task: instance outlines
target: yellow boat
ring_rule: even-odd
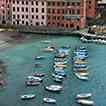
[[[58,64],[54,66],[59,67],[63,67],[64,68],[68,66],[64,64]]]
[[[87,62],[88,61],[83,61],[79,59],[78,59],[73,62],[76,64],[86,64]]]

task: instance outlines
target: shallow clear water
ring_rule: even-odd
[[[7,84],[5,88],[0,88],[0,106],[51,106],[50,104],[46,104],[42,102],[42,98],[45,97],[52,97],[56,98],[57,102],[54,106],[81,106],[75,102],[75,96],[77,93],[84,92],[89,92],[93,93],[93,95],[90,100],[94,100],[96,105],[94,106],[106,106],[106,47],[105,45],[93,44],[84,44],[76,37],[67,37],[69,36],[58,37],[48,36],[44,37],[40,36],[41,37],[34,38],[33,40],[23,44],[20,44],[13,48],[11,48],[2,52],[0,52],[0,58],[4,60],[5,60],[6,63],[8,67],[7,68],[7,76],[6,81],[7,79]],[[65,71],[69,74],[65,80],[62,84],[64,88],[62,92],[57,94],[58,93],[54,93],[43,90],[45,85],[53,84],[57,84],[52,80],[51,76],[52,68],[53,57],[53,53],[45,53],[41,51],[42,47],[46,47],[46,44],[41,43],[42,40],[50,40],[57,46],[55,47],[60,47],[64,45],[69,44],[71,45],[71,49],[69,63],[68,67]],[[89,56],[88,63],[90,75],[89,76],[89,80],[90,81],[86,82],[79,80],[73,75],[71,62],[72,52],[72,51],[75,47],[80,45],[84,45],[88,47],[89,52]],[[35,71],[40,71],[45,72],[49,74],[49,77],[45,77],[43,82],[40,86],[32,87],[26,87],[24,83],[26,76],[30,74]],[[41,61],[44,65],[44,67],[40,68],[34,68],[34,62],[35,64],[34,56],[39,54],[40,55],[45,55],[46,59]],[[28,101],[24,101],[20,100],[20,95],[26,93],[34,93],[36,94],[36,98],[32,100]]]

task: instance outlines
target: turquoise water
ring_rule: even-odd
[[[6,81],[7,79],[7,84],[5,88],[0,88],[0,106],[51,106],[50,104],[46,104],[42,102],[42,98],[45,97],[51,97],[56,98],[57,102],[54,106],[80,106],[80,105],[76,103],[75,96],[77,94],[83,92],[91,92],[93,95],[90,100],[94,100],[96,105],[94,106],[106,106],[106,47],[105,45],[91,44],[84,44],[78,39],[80,38],[66,36],[60,37],[47,36],[45,37],[39,36],[41,37],[34,38],[33,40],[26,43],[20,44],[15,47],[9,49],[2,52],[0,52],[0,58],[4,60],[6,63],[8,67],[7,68],[7,76]],[[68,74],[67,78],[65,80],[62,84],[64,88],[62,92],[58,94],[50,92],[44,90],[44,86],[47,85],[52,84],[56,84],[52,79],[50,75],[52,71],[53,53],[45,53],[40,50],[48,45],[41,43],[42,40],[50,40],[57,46],[55,47],[60,47],[67,44],[71,45],[71,50],[68,68],[67,67],[66,71]],[[73,75],[71,62],[72,52],[72,50],[76,47],[74,46],[84,45],[88,47],[89,53],[88,65],[89,67],[89,73],[90,73],[88,82],[86,82],[79,80]],[[44,78],[44,82],[39,86],[33,87],[26,87],[24,83],[26,76],[35,71],[39,71],[48,73],[49,76]],[[40,68],[34,68],[34,66],[35,60],[33,59],[35,55],[45,55],[46,59],[41,61],[44,65],[44,67]],[[36,98],[32,100],[28,101],[24,101],[20,100],[20,95],[26,93],[34,93],[36,94]]]

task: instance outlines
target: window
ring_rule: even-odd
[[[44,8],[42,8],[42,13],[44,13]]]
[[[38,5],[38,1],[36,1],[36,5]]]
[[[60,6],[60,2],[57,2],[57,6]]]
[[[51,13],[50,7],[47,11],[49,13]]]
[[[15,24],[14,20],[13,23],[14,24]]]
[[[26,25],[28,25],[28,22],[26,20]]]
[[[80,14],[80,10],[78,8],[77,13],[78,14]]]
[[[70,2],[67,2],[67,6],[70,6]]]
[[[19,1],[17,1],[17,4],[19,4]]]
[[[22,20],[24,17],[24,15],[22,15]]]
[[[75,26],[73,24],[69,24],[71,25],[69,26],[73,28]]]
[[[72,14],[75,14],[75,12],[76,11],[72,10]]]
[[[89,1],[89,4],[91,4],[91,1]]]
[[[17,19],[21,18],[20,17],[19,13],[17,16]]]
[[[15,7],[13,7],[13,11],[15,11]]]
[[[43,20],[45,18],[43,14],[42,17]]]
[[[28,12],[28,8],[26,6],[26,12]]]
[[[24,12],[24,7],[23,8],[22,6],[21,11]]]
[[[50,16],[47,16],[48,19],[50,19]]]
[[[75,6],[75,4],[76,3],[72,2],[72,6]]]
[[[34,12],[34,8],[31,8],[32,12]]]
[[[44,2],[42,2],[42,5],[44,5]]]
[[[36,22],[36,26],[40,25],[39,24],[39,22]]]
[[[36,15],[36,19],[38,19],[38,15]]]
[[[60,12],[59,8],[57,11],[58,15]]]
[[[77,2],[77,6],[80,6],[80,2]]]
[[[13,0],[13,4],[15,4],[15,0]]]
[[[51,4],[52,3],[48,1],[47,5],[50,6]]]
[[[34,15],[32,15],[32,19],[34,19]]]
[[[26,15],[26,19],[28,19],[28,15]]]
[[[17,24],[19,24],[19,21],[17,21]]]
[[[43,22],[41,22],[41,25],[43,25]]]
[[[23,6],[24,5],[24,1],[22,1]]]
[[[13,19],[15,19],[15,15],[13,15]]]
[[[63,15],[64,13],[64,8],[62,11]]]
[[[34,2],[32,0],[31,4],[34,5]]]
[[[52,13],[55,13],[55,10],[53,8]]]
[[[19,12],[19,7],[17,7],[17,11]]]
[[[57,19],[58,20],[61,18],[58,16]]]
[[[65,6],[65,2],[62,2],[62,6]]]
[[[22,21],[22,24],[24,24],[24,21]]]
[[[73,11],[69,10],[69,14],[72,14],[72,12]]]
[[[55,4],[55,2],[52,2],[53,7]]]
[[[91,9],[91,6],[89,6],[89,9]]]
[[[28,1],[26,1],[26,5],[28,5]]]
[[[38,8],[36,8],[36,12],[38,12]]]

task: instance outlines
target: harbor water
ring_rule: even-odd
[[[33,36],[33,40],[28,41],[24,43],[18,44],[14,47],[8,49],[4,51],[0,51],[0,59],[4,60],[6,62],[7,68],[7,72],[5,78],[6,82],[5,86],[0,88],[0,106],[52,106],[50,105],[59,106],[80,106],[80,105],[76,103],[75,96],[80,93],[84,93],[88,92],[92,93],[91,101],[92,99],[95,103],[95,106],[106,106],[106,45],[97,44],[91,43],[82,43],[78,37],[62,36],[38,36],[36,34],[34,38]],[[45,91],[44,87],[51,84],[58,84],[52,80],[52,78],[51,74],[53,70],[53,57],[54,53],[53,52],[49,53],[44,53],[41,48],[47,47],[47,44],[42,43],[43,40],[51,40],[52,42],[57,48],[66,45],[70,45],[71,47],[70,51],[71,49],[70,55],[68,61],[68,66],[66,69],[67,76],[62,84],[63,88],[63,89],[60,93],[56,93]],[[84,81],[77,79],[73,73],[72,66],[72,59],[71,61],[72,56],[72,52],[76,46],[85,46],[87,47],[89,52],[88,64],[89,70],[88,68],[89,74],[89,79],[88,81]],[[41,85],[33,87],[29,87],[25,86],[25,80],[28,75],[32,75],[30,74],[35,71],[44,72],[48,74],[48,75],[44,77],[43,82]],[[37,55],[43,55],[47,57],[43,60],[37,62],[44,64],[43,67],[39,68],[34,67],[34,65],[35,61],[33,57]],[[28,93],[34,93],[36,96],[36,98],[28,101],[23,101],[20,99],[20,95],[26,94],[30,94]],[[54,104],[51,104],[43,103],[42,99],[45,97],[52,97],[56,99],[58,103]]]

